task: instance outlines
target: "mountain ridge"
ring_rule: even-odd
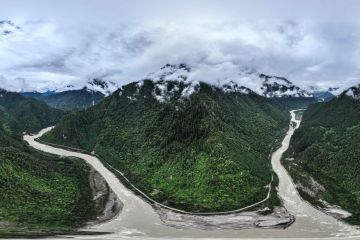
[[[46,103],[50,106],[54,108],[65,110],[77,110],[86,108],[95,105],[100,101],[106,96],[104,94],[98,91],[89,90],[87,87],[85,87],[79,90],[68,90],[60,92],[47,92],[43,93],[37,92],[22,92],[21,95],[30,98],[34,98],[41,101]]]
[[[295,99],[302,102],[303,98],[266,98],[255,93],[225,92],[220,88],[201,82],[195,84],[181,80],[173,81],[165,79],[157,81],[148,80],[127,84],[93,107],[68,115],[62,119],[52,131],[40,138],[48,142],[93,151],[108,163],[122,171],[137,187],[159,202],[188,211],[224,211],[239,208],[263,199],[267,192],[263,189],[271,180],[271,166],[267,159],[275,137],[279,138],[288,125],[289,116],[288,111],[290,106],[284,100]]]
[[[203,77],[197,75],[196,68],[194,68],[182,63],[177,65],[173,64],[166,64],[157,71],[151,72],[144,77],[137,81],[141,86],[141,82],[145,80],[151,80],[160,84],[169,81],[179,81],[192,88],[193,90],[196,89],[200,82],[204,82],[215,87],[223,89],[223,91],[232,92],[239,92],[245,94],[252,92],[268,98],[302,97],[307,98],[313,97],[311,93],[297,86],[287,79],[283,77],[268,75],[262,73],[258,73],[254,71],[247,71],[239,69],[237,76],[230,78],[226,76],[222,77],[216,82],[209,82]],[[73,84],[69,84],[59,88],[53,89],[45,89],[39,93],[49,92],[53,92],[57,93],[74,90],[80,90],[85,87],[90,91],[98,91],[107,96],[119,89],[122,89],[113,81],[109,81],[105,79],[98,78],[94,78],[83,85],[79,86]]]

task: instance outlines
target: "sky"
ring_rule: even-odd
[[[11,21],[15,26],[4,23],[0,25],[0,87],[14,91],[52,90],[68,85],[82,86],[93,77],[115,82],[118,86],[145,78],[150,73],[168,63],[173,64],[185,63],[194,69],[193,79],[213,83],[225,78],[236,80],[241,71],[251,71],[285,77],[301,87],[315,86],[321,89],[332,87],[339,87],[345,89],[360,82],[360,20],[358,16],[360,5],[356,0],[333,0],[329,1],[303,0],[292,1],[284,0],[211,0],[183,1],[147,0],[64,0],[60,1],[38,0],[0,0],[0,21]]]

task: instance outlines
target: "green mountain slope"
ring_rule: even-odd
[[[290,147],[284,162],[287,168],[297,184],[300,191],[304,197],[319,207],[326,208],[326,203],[319,201],[324,200],[333,205],[338,205],[353,214],[347,221],[351,223],[360,224],[360,177],[359,173],[360,165],[360,102],[344,94],[326,103],[318,103],[310,106],[305,112],[303,118],[303,122],[292,138]]]
[[[35,132],[39,130],[45,126],[49,126],[54,124],[64,115],[63,111],[54,109],[45,104],[34,99],[28,99],[24,97],[17,93],[9,92],[0,89],[0,124],[2,128],[7,134],[12,135],[19,135],[25,131]]]
[[[45,104],[35,100],[26,99],[18,94],[1,91],[0,100],[0,194],[0,236],[8,236],[21,234],[32,235],[46,234],[56,232],[69,231],[93,218],[102,210],[95,206],[92,190],[89,183],[89,174],[90,168],[80,160],[63,158],[42,154],[29,148],[20,140],[21,132],[26,131],[35,131],[54,123],[63,113],[58,110],[53,110]]]
[[[94,91],[89,91],[85,88],[79,90],[74,90],[61,92],[57,93],[47,94],[45,95],[40,93],[28,92],[21,93],[24,97],[33,98],[42,101],[46,103],[50,106],[54,108],[66,110],[74,110],[83,109],[91,106],[97,103],[104,98],[104,94],[100,92]]]
[[[168,205],[191,211],[217,211],[237,209],[263,199],[267,193],[266,185],[270,184],[272,172],[268,156],[277,139],[281,137],[288,125],[289,115],[286,109],[287,104],[253,94],[227,93],[203,83],[191,90],[196,92],[188,98],[181,95],[193,87],[183,82],[169,81],[155,82],[148,80],[143,82],[128,84],[94,107],[69,115],[62,119],[54,130],[43,137],[44,141],[95,151],[105,161],[123,172],[137,186],[155,199]]]

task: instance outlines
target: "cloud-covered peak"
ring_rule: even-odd
[[[167,64],[159,69],[159,71],[152,72],[143,79],[151,79],[156,83],[160,83],[161,87],[158,89],[167,89],[167,81],[177,81],[196,86],[200,82],[204,82],[212,85],[222,90],[227,93],[231,93],[235,92],[244,94],[248,94],[254,92],[262,96],[270,98],[273,97],[313,97],[310,93],[293,84],[293,83],[284,77],[272,76],[260,73],[254,70],[250,70],[243,68],[234,68],[230,66],[220,66],[214,65],[212,69],[205,65],[190,66],[186,64],[183,63],[179,64]],[[208,80],[205,73],[213,73],[218,76],[215,79],[210,76]]]
[[[357,100],[360,100],[360,84],[357,85],[352,87],[351,87],[344,92],[344,94],[353,98]]]

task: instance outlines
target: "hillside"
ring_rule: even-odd
[[[155,199],[168,205],[191,211],[217,211],[237,209],[263,199],[267,193],[266,185],[270,184],[272,172],[268,156],[277,139],[282,137],[290,116],[284,106],[277,101],[260,96],[245,88],[236,86],[229,86],[221,89],[201,82],[196,84],[182,81],[159,81],[145,80],[129,84],[120,89],[94,107],[69,115],[62,119],[54,130],[43,137],[44,141],[95,151],[105,161],[123,172],[137,186]]]
[[[89,183],[89,174],[91,169],[86,164],[79,160],[63,158],[42,154],[27,147],[20,139],[21,134],[24,130],[33,132],[55,123],[63,113],[58,110],[54,110],[39,101],[25,98],[16,93],[1,91],[0,100],[0,179],[0,237],[16,235],[44,235],[56,232],[69,231],[96,217],[102,210],[103,206],[95,205],[93,199],[94,193]]]
[[[35,235],[44,234],[48,234],[52,232],[70,231],[91,219],[93,219],[102,211],[96,208],[92,199],[92,190],[89,185],[89,173],[90,169],[86,164],[79,160],[54,157],[38,153],[29,149],[24,145],[16,140],[7,138],[4,133],[0,129],[0,189],[1,193],[0,204],[0,237],[19,234]]]
[[[316,205],[322,208],[329,213],[339,218],[348,217],[346,220],[351,223],[360,224],[360,178],[359,174],[360,164],[360,103],[357,99],[358,88],[354,88],[349,89],[340,96],[326,103],[319,103],[311,105],[304,113],[302,125],[294,135],[286,158],[283,160],[287,168],[297,184],[302,196]],[[342,211],[334,205],[337,205],[352,214],[350,218],[348,213]]]
[[[104,98],[105,95],[98,91],[93,91],[85,88],[78,90],[69,90],[61,92],[42,93],[36,92],[24,92],[20,94],[29,98],[33,98],[44,102],[50,106],[54,108],[65,110],[74,110],[83,109],[91,106],[97,103]]]
[[[10,92],[0,89],[0,121],[1,127],[5,132],[7,134],[12,136],[16,135],[20,135],[23,131],[35,132],[41,129],[45,126],[50,126],[56,123],[64,114],[64,112],[60,110],[54,109],[43,103],[34,99],[28,99],[24,97],[17,93]]]

